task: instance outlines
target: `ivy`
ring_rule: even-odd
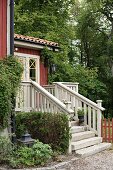
[[[8,122],[8,118],[11,112],[12,104],[12,97],[13,95],[13,99],[16,95],[17,89],[20,83],[21,79],[21,77],[23,69],[21,65],[15,57],[11,56],[10,56],[6,58],[5,59],[0,61],[0,129],[2,129],[6,127]]]

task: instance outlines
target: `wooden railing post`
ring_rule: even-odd
[[[71,142],[71,138],[69,138],[69,145],[68,150],[68,154],[72,154]],[[68,116],[68,123],[70,129],[71,127],[71,123],[69,115]]]
[[[55,85],[55,96],[58,100],[59,95],[58,97],[58,88],[56,83],[54,83]]]
[[[102,116],[102,112],[99,108],[97,111],[97,128],[98,136],[101,137],[101,122]],[[96,101],[98,106],[101,107],[102,107],[102,100],[98,100]]]
[[[75,89],[77,90],[75,90],[78,94],[78,87],[79,83],[76,83],[76,88]]]
[[[69,101],[64,101],[64,105],[65,104],[67,109],[70,110],[71,108],[71,102]]]

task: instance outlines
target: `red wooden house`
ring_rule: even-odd
[[[10,36],[12,34],[13,28],[11,30],[11,25],[12,19],[11,19],[13,11],[14,10],[11,10],[13,6],[13,1],[9,0],[0,0],[0,58],[4,58],[5,56],[10,54],[10,42],[11,44],[10,39],[11,41]]]
[[[27,80],[31,79],[35,81],[41,85],[47,85],[48,81],[48,68],[44,62],[44,61],[41,60],[41,50],[46,47],[50,50],[58,51],[59,47],[58,48],[58,43],[53,42],[42,39],[26,36],[15,34],[14,37],[14,50],[15,50],[14,54],[20,59],[24,66],[23,80],[25,81],[29,81]]]
[[[23,63],[24,69],[22,80],[21,87],[18,92],[16,103],[15,111],[36,111],[47,112],[47,113],[51,112],[55,113],[62,112],[66,113],[69,117],[69,124],[71,128],[72,138],[69,145],[69,152],[76,151],[79,155],[87,154],[85,155],[96,153],[109,147],[110,145],[105,143],[101,143],[102,140],[101,135],[101,120],[102,112],[104,109],[101,105],[101,101],[99,100],[95,103],[78,93],[78,83],[64,82],[57,82],[51,85],[47,85],[48,79],[48,69],[41,60],[41,51],[45,46],[51,50],[58,51],[58,44],[54,42],[49,41],[37,38],[15,34],[14,36],[14,0],[0,0],[0,60],[7,56],[13,54],[19,58],[19,60]],[[84,110],[84,117],[85,121],[84,122],[85,127],[78,127],[76,123],[78,122],[78,117],[77,113],[78,109]],[[84,131],[85,128],[89,131]]]

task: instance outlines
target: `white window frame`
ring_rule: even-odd
[[[18,57],[25,58],[26,60],[26,69],[25,71],[24,69],[24,76],[23,81],[29,81],[30,80],[29,75],[30,75],[29,64],[29,60],[32,59],[36,59],[36,81],[39,85],[40,83],[40,56],[38,55],[34,55],[21,53],[15,52],[14,55]],[[26,71],[26,73],[25,72]]]

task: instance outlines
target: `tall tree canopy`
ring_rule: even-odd
[[[113,109],[113,98],[111,94],[113,94],[113,72],[112,74],[113,66],[113,8],[113,4],[112,0],[93,0],[81,0],[83,1],[75,0],[15,0],[15,32],[21,34],[33,36],[50,40],[58,42],[60,46],[60,52],[56,53],[45,50],[43,52],[43,57],[45,54],[48,59],[49,57],[50,65],[53,63],[56,65],[56,72],[51,74],[50,75],[50,81],[79,81],[80,85],[80,92],[95,101],[97,99],[103,99],[105,106],[109,111]]]
[[[113,1],[111,0],[99,0],[98,2],[95,0],[84,0],[81,5],[79,9],[79,11],[76,21],[77,19],[76,35],[80,42],[78,46],[78,47],[80,51],[80,60],[81,64],[85,65],[85,66],[90,68],[97,67],[99,75],[99,80],[105,84],[107,88],[107,91],[106,96],[104,99],[107,108],[112,115],[113,105],[113,98],[111,94],[113,94],[113,74],[112,70],[113,66]]]

